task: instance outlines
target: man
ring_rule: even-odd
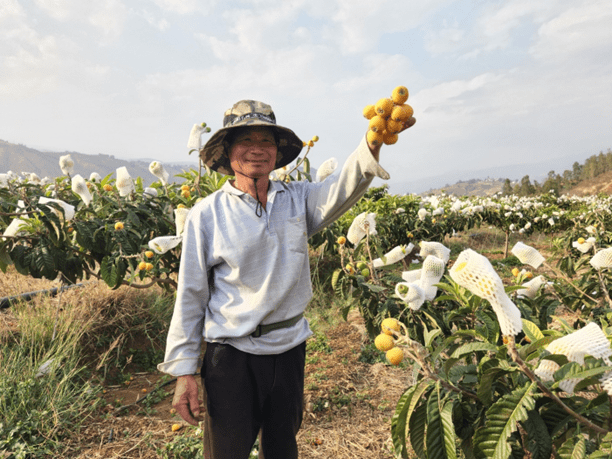
[[[312,334],[303,313],[312,295],[308,254],[308,238],[331,223],[352,207],[365,192],[375,175],[387,180],[388,175],[378,164],[379,147],[369,146],[365,138],[347,161],[339,175],[331,176],[322,183],[269,181],[270,172],[293,162],[304,145],[292,131],[277,124],[270,105],[250,100],[239,102],[225,113],[223,127],[213,135],[199,153],[203,161],[216,171],[235,176],[235,180],[226,182],[222,189],[205,198],[190,211],[185,226],[176,302],[167,343],[165,360],[157,368],[178,377],[173,405],[185,421],[197,426],[199,414],[204,410],[204,457],[214,459],[247,459],[258,434],[260,438],[260,459],[297,459],[296,435],[302,420],[305,349],[305,341]],[[201,370],[206,406],[200,406],[195,378],[202,341],[207,343]],[[415,123],[413,118],[404,124],[405,129]]]

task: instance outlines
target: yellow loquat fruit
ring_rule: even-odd
[[[376,337],[374,342],[375,346],[379,351],[386,352],[396,346],[392,337],[388,335],[383,333],[384,334],[380,334]]]
[[[389,362],[393,365],[399,365],[402,361],[404,357],[403,351],[400,349],[396,347],[394,347],[386,352],[386,357]]]
[[[376,114],[375,106],[373,105],[367,105],[363,110],[363,116],[367,119],[369,120],[373,118]]]
[[[404,104],[407,100],[409,96],[409,94],[408,89],[404,86],[397,86],[392,92],[392,99],[395,104],[399,105]]]
[[[382,98],[375,104],[375,108],[376,114],[386,118],[390,116],[394,106],[392,99],[388,98]]]

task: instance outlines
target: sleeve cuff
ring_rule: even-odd
[[[169,374],[176,377],[176,376],[191,375],[196,374],[199,364],[199,359],[187,358],[182,358],[160,363],[157,365],[157,369],[161,372]]]
[[[372,153],[369,148],[365,135],[364,136],[357,149],[358,153],[358,161],[364,172],[366,174],[383,179],[383,180],[387,180],[391,177],[388,172],[380,166],[379,162],[375,159]]]

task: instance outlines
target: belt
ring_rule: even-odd
[[[303,313],[300,314],[291,318],[279,322],[268,324],[262,324],[258,325],[254,332],[250,335],[256,338],[268,333],[274,330],[283,328],[287,328],[292,326],[298,323],[303,317]]]

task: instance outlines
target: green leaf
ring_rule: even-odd
[[[527,444],[523,446],[525,450],[531,452],[531,459],[550,459],[552,452],[552,439],[545,424],[537,410],[529,411],[527,420],[522,424],[527,434]]]
[[[556,453],[560,459],[586,459],[586,446],[585,441],[583,437],[578,438],[572,437],[567,440]]]
[[[531,342],[535,342],[545,337],[544,336],[536,324],[526,319],[522,319],[523,327],[523,331],[527,337]]]
[[[535,406],[535,401],[532,394],[538,386],[533,382],[502,397],[487,410],[485,424],[477,430],[474,436],[474,447],[477,457],[492,459],[507,459],[511,453],[511,447],[508,441],[509,437],[517,428],[517,422],[526,420],[528,416],[528,411],[533,410]]]
[[[498,350],[498,346],[493,344],[487,343],[482,343],[479,342],[475,343],[470,343],[463,345],[456,349],[450,357],[453,358],[460,358],[465,355],[480,351],[485,351],[494,352]]]
[[[396,454],[401,455],[402,458],[407,458],[406,439],[406,426],[410,420],[416,406],[421,400],[421,396],[430,388],[433,383],[429,380],[421,380],[414,386],[408,389],[401,397],[397,404],[396,409],[391,421],[391,430],[393,443]]]
[[[457,455],[456,438],[455,430],[453,420],[453,416],[454,400],[449,400],[444,406],[440,413],[444,434],[444,440],[447,458],[456,459]]]
[[[12,264],[13,263],[9,254],[6,248],[6,246],[2,246],[1,248],[0,246],[0,269],[4,273],[6,273],[8,266]]]
[[[454,445],[454,429],[453,429],[452,443],[452,447],[449,446],[445,437],[445,431],[441,415],[442,409],[440,398],[440,383],[438,382],[435,389],[431,393],[427,402],[427,431],[426,438],[427,458],[445,459],[456,458],[456,449]],[[446,405],[449,405],[452,413],[452,402]],[[452,425],[452,415],[451,417],[451,427]]]
[[[416,409],[410,419],[409,425],[410,443],[417,456],[422,459],[426,459],[425,450],[425,430],[427,419],[427,403],[421,403]]]
[[[335,290],[339,279],[340,274],[344,271],[340,268],[339,268],[335,270],[332,276],[331,283],[332,289]]]
[[[602,366],[594,368],[585,369],[583,366],[576,362],[571,362],[565,365],[564,365],[554,373],[555,382],[552,387],[558,387],[561,381],[572,379],[584,379],[599,375],[608,371],[612,370],[612,367],[606,366]]]

